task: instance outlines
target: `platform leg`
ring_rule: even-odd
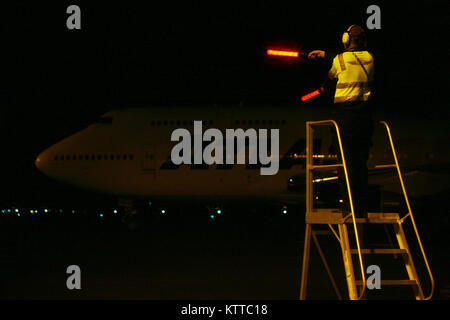
[[[416,300],[424,300],[424,295],[421,287],[416,269],[412,259],[410,251],[402,225],[399,222],[398,224],[394,224],[394,228],[396,236],[400,249],[404,249],[408,252],[407,256],[403,256],[406,270],[408,274],[410,280],[413,280],[417,282],[417,286],[413,286],[415,296]]]
[[[350,248],[348,236],[347,226],[344,224],[338,224],[340,236],[342,253],[344,265],[345,266],[346,278],[348,287],[349,299],[352,300],[358,300],[358,293],[356,287],[354,272],[351,253]]]
[[[301,283],[300,296],[300,300],[305,300],[306,298],[307,279],[308,273],[309,259],[310,255],[311,233],[312,228],[311,224],[306,224],[305,237],[304,245],[303,260],[302,268]]]

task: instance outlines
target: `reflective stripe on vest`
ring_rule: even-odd
[[[347,70],[346,69],[344,61],[343,56],[343,55],[342,53],[338,55],[338,59],[340,64],[341,71]]]
[[[367,101],[371,98],[370,97],[369,95],[359,95],[357,96],[343,96],[335,97],[334,99],[334,103],[348,102],[357,101]]]
[[[336,85],[336,89],[353,88],[369,88],[371,87],[371,83],[369,82],[345,82],[343,83],[337,83]]]

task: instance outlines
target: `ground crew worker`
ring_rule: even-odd
[[[335,113],[335,119],[339,126],[350,183],[355,214],[358,217],[365,217],[367,212],[368,192],[368,175],[367,162],[370,148],[372,144],[373,124],[370,100],[372,96],[372,85],[374,77],[374,60],[372,56],[367,50],[367,39],[363,28],[357,25],[351,25],[343,34],[342,41],[345,51],[335,56],[328,74],[328,79],[321,88],[321,92],[331,91],[330,86],[337,80],[334,97]],[[347,190],[343,171],[338,174],[343,198],[343,212],[350,212],[350,207],[347,196]],[[313,50],[308,55],[308,59],[332,58],[323,50]]]

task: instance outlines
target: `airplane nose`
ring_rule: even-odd
[[[41,159],[39,155],[35,160],[35,165],[38,170],[40,170],[40,163]]]
[[[48,158],[49,156],[47,150],[42,152],[36,157],[35,161],[35,165],[38,170],[42,172],[47,174],[48,172],[49,159]]]

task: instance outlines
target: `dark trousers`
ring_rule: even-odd
[[[355,214],[358,217],[365,217],[367,212],[368,196],[368,175],[367,162],[370,148],[372,145],[372,137],[374,129],[370,104],[367,102],[353,102],[351,103],[341,103],[335,104],[336,108],[334,119],[337,123],[339,127],[349,180]],[[339,171],[339,181],[340,189],[343,201],[342,208],[345,212],[350,212],[350,207],[344,171],[343,169]],[[339,155],[339,145],[335,136],[335,145]]]

